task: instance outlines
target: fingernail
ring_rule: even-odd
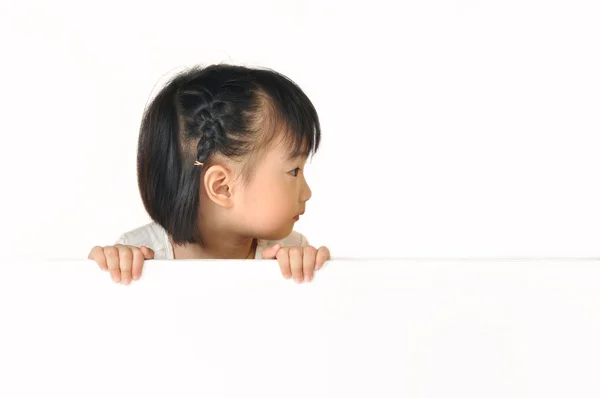
[[[116,276],[112,276],[112,278],[113,282],[118,283],[119,281],[119,280]]]
[[[311,279],[309,275],[306,275],[304,279],[304,282],[310,282]]]
[[[134,280],[138,280],[140,277],[138,275],[134,275],[133,278]]]
[[[302,283],[302,278],[300,277],[296,277],[295,280],[297,283]]]

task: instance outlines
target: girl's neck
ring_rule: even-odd
[[[183,245],[175,244],[171,241],[173,248],[173,254],[175,259],[254,259],[258,240],[249,238],[243,239],[214,239],[217,237],[212,237],[213,239],[204,240],[204,248],[198,244],[191,244]]]
[[[204,205],[199,210],[196,221],[198,224],[200,238],[203,244],[173,245],[173,253],[175,259],[241,259],[254,258],[257,245],[257,240],[240,234],[232,228],[226,213],[226,209],[221,208],[212,202],[209,197],[202,193],[201,201]]]

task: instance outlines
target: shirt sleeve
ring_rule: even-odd
[[[304,247],[305,246],[309,246],[309,243],[307,237],[302,234],[300,234],[301,238],[301,241],[300,246]]]
[[[125,241],[125,235],[121,235],[119,239],[116,241],[115,245],[119,244],[122,245],[127,245]]]

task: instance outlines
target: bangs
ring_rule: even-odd
[[[303,157],[308,157],[315,154],[318,150],[321,137],[321,129],[318,115],[315,108],[310,100],[296,84],[284,76],[272,71],[260,71],[257,81],[260,87],[258,96],[261,110],[258,122],[256,126],[261,129],[264,134],[263,144],[268,144],[277,138],[288,149],[288,158]]]

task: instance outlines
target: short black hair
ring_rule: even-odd
[[[138,184],[143,203],[151,218],[167,231],[175,244],[201,243],[197,223],[201,169],[208,167],[216,154],[238,160],[246,158],[256,160],[264,150],[269,142],[283,133],[283,139],[290,151],[290,157],[312,155],[318,150],[321,134],[318,115],[311,101],[295,83],[285,76],[272,70],[221,64],[204,67],[196,66],[178,74],[167,83],[146,108],[141,123],[138,145],[137,162]],[[244,170],[245,178],[250,178],[254,164],[247,164]],[[203,167],[193,166],[196,161],[203,163]]]

